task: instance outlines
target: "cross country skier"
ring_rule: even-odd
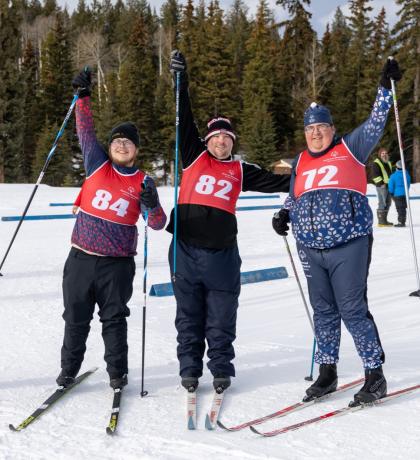
[[[98,305],[105,350],[105,359],[112,389],[121,388],[127,384],[128,363],[127,324],[126,318],[130,313],[127,304],[132,295],[135,270],[134,256],[136,252],[138,234],[136,224],[141,213],[149,212],[148,225],[155,230],[163,229],[167,218],[159,202],[158,194],[153,180],[135,166],[140,140],[137,128],[132,122],[124,122],[114,127],[110,133],[107,151],[96,140],[90,103],[91,74],[85,69],[72,81],[73,89],[80,90],[76,108],[76,122],[77,132],[83,155],[86,178],[80,200],[80,206],[71,240],[72,247],[64,267],[63,287],[65,331],[61,355],[61,372],[57,379],[58,385],[67,386],[73,383],[83,361],[90,324],[96,303]]]
[[[318,347],[315,359],[320,366],[318,379],[306,391],[306,401],[336,390],[337,384],[337,372],[342,320],[352,336],[365,370],[365,384],[355,395],[355,403],[369,402],[385,396],[387,387],[382,368],[385,358],[377,328],[368,307],[367,298],[367,280],[373,240],[372,233],[372,212],[366,196],[367,183],[365,165],[370,154],[382,135],[392,103],[391,79],[397,81],[402,77],[396,60],[388,59],[383,69],[379,87],[372,111],[368,119],[352,132],[341,137],[337,137],[329,109],[313,102],[304,114],[304,126],[307,149],[298,155],[293,165],[290,192],[283,209],[273,216],[274,230],[281,235],[287,235],[288,223],[292,222],[292,229],[297,242],[298,253],[307,279],[311,305],[314,311],[315,330]]]
[[[270,193],[288,191],[290,176],[275,175],[255,165],[232,159],[232,150],[236,137],[229,119],[220,115],[213,118],[208,122],[205,138],[201,139],[194,121],[189,97],[187,68],[184,56],[178,51],[173,51],[170,65],[171,73],[180,72],[180,92],[179,113],[180,147],[183,171],[178,204],[178,239],[172,242],[169,252],[169,259],[177,308],[175,324],[178,332],[177,339],[178,343],[177,354],[179,360],[182,385],[191,391],[195,390],[203,370],[203,359],[206,340],[208,347],[208,366],[214,378],[213,384],[216,389],[223,390],[229,387],[235,372],[232,362],[234,356],[233,342],[236,336],[236,325],[238,301],[240,290],[240,271],[241,261],[236,240],[237,224],[235,213],[236,203],[240,192],[249,190]],[[176,242],[176,275],[173,279],[173,246]],[[174,233],[174,216],[172,212],[167,231]]]

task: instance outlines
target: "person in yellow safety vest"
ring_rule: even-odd
[[[388,227],[393,226],[393,223],[387,221],[387,217],[391,203],[391,196],[388,190],[388,186],[389,178],[393,171],[393,167],[389,159],[389,155],[387,149],[383,148],[378,149],[377,157],[373,163],[373,182],[376,187],[378,199],[378,206],[377,210],[378,224],[379,227]]]

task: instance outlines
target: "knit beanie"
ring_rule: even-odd
[[[320,105],[314,102],[312,102],[305,112],[304,115],[304,127],[305,127],[311,124],[318,123],[326,123],[332,125],[333,121],[329,110],[327,107]]]
[[[237,137],[234,132],[230,121],[227,117],[220,116],[219,117],[213,118],[207,123],[207,133],[205,137],[206,143],[212,136],[217,135],[222,133],[227,135],[231,137],[234,143]]]
[[[125,122],[115,126],[111,131],[109,138],[109,144],[111,144],[114,139],[120,138],[124,138],[128,139],[132,141],[136,147],[139,147],[140,142],[139,133],[137,128],[135,124],[131,122]]]
[[[398,160],[396,163],[396,168],[401,170],[402,168],[402,164],[401,160]]]

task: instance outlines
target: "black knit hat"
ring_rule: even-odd
[[[111,131],[109,138],[109,144],[111,144],[114,139],[121,138],[125,138],[130,140],[134,143],[136,147],[139,147],[140,142],[139,133],[137,128],[135,124],[131,122],[124,122],[114,127]]]
[[[207,123],[207,133],[205,137],[206,142],[213,136],[218,134],[223,133],[231,137],[234,143],[236,139],[236,136],[233,130],[230,120],[228,118],[221,116],[213,118]]]

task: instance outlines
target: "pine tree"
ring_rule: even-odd
[[[62,141],[65,139],[61,139],[47,169],[46,178],[43,180],[50,185],[55,186],[70,185],[69,181],[72,171],[70,165],[65,164],[66,159],[70,164],[71,152],[69,142]],[[60,126],[57,122],[50,124],[47,118],[39,134],[36,146],[32,180],[35,181],[38,177],[46,161]],[[72,181],[72,185],[77,185],[76,181]]]
[[[6,181],[11,182],[16,181],[19,175],[20,157],[22,153],[23,137],[22,133],[23,115],[23,86],[20,78],[18,62],[21,53],[20,44],[20,33],[21,13],[19,1],[0,0],[0,124],[0,182]]]
[[[302,123],[303,113],[306,108],[307,99],[300,96],[306,91],[307,85],[307,77],[308,67],[301,64],[305,62],[306,56],[311,54],[313,45],[316,35],[309,22],[311,15],[305,8],[304,5],[310,5],[310,0],[276,0],[278,4],[286,9],[291,17],[290,19],[279,24],[280,27],[284,27],[284,32],[279,51],[279,62],[277,66],[277,74],[279,78],[279,87],[288,94],[292,101],[285,101],[285,107],[288,112],[286,120],[283,116],[283,122],[288,128],[288,137],[287,148],[293,152],[302,147],[304,143],[304,137],[302,127]],[[276,123],[280,125],[280,119]]]
[[[169,0],[162,6],[161,13],[161,24],[159,30],[159,74],[156,92],[156,101],[155,110],[157,125],[156,133],[153,140],[156,150],[159,154],[160,162],[163,173],[162,181],[166,186],[169,182],[169,178],[171,173],[171,163],[174,155],[175,145],[175,113],[174,94],[172,78],[169,71],[169,63],[171,51],[177,48],[178,34],[178,26],[180,19],[180,8],[176,0]]]
[[[232,68],[234,83],[231,89],[231,98],[232,108],[231,117],[236,126],[238,126],[243,106],[242,94],[241,89],[243,82],[243,75],[245,66],[248,60],[246,49],[246,43],[250,34],[250,24],[247,18],[247,8],[242,0],[235,0],[228,14],[226,23],[227,27],[227,33],[226,44],[231,60],[230,64]]]
[[[392,31],[394,47],[397,52],[396,57],[404,73],[401,82],[397,84],[397,93],[400,116],[401,128],[408,161],[409,165],[412,165],[413,183],[420,180],[420,72],[420,9],[418,0],[397,0],[396,2],[400,7],[398,13],[399,19]],[[397,146],[395,141],[395,151]]]
[[[138,15],[132,29],[129,42],[128,58],[121,70],[121,83],[119,101],[124,110],[120,111],[125,119],[129,119],[137,125],[140,132],[142,164],[145,169],[150,168],[152,161],[156,158],[157,154],[153,145],[153,134],[155,127],[154,106],[156,78],[157,69],[154,57],[152,16],[150,10],[145,1],[141,1],[138,5]]]
[[[241,136],[241,144],[245,150],[247,161],[258,163],[265,167],[269,167],[272,162],[277,158],[275,131],[273,120],[273,115],[270,110],[273,95],[274,75],[274,60],[272,52],[272,41],[271,32],[273,20],[272,15],[268,8],[265,0],[260,0],[255,22],[249,39],[247,43],[247,53],[251,58],[245,67],[243,83],[243,99],[244,103],[242,123],[240,132]]]
[[[24,51],[22,63],[21,75],[24,87],[24,108],[23,149],[20,161],[20,175],[19,179],[24,182],[29,182],[34,175],[33,167],[34,165],[36,139],[40,129],[42,120],[39,107],[40,103],[38,96],[38,66],[36,52],[30,40],[29,40]]]
[[[369,68],[368,51],[369,43],[372,36],[373,24],[368,15],[372,9],[368,4],[371,0],[350,0],[350,7],[349,26],[351,30],[351,39],[346,58],[347,64],[343,70],[343,74],[347,82],[347,92],[345,96],[346,102],[350,103],[349,97],[353,99],[353,108],[351,112],[353,115],[346,130],[354,129],[358,125],[365,120],[371,109],[372,103],[376,90],[376,86],[369,85],[369,79],[365,76]]]
[[[57,13],[54,27],[48,34],[42,48],[40,88],[39,95],[45,123],[51,129],[59,128],[69,108],[72,98],[71,82],[73,77],[71,55],[70,56],[71,46],[66,25],[62,13]],[[72,173],[71,143],[74,141],[72,123],[70,121],[60,142],[59,147],[48,168],[45,181],[53,185],[61,184],[68,175]],[[76,184],[78,181],[79,171],[74,171]],[[49,149],[45,152],[45,143],[43,145],[45,157]],[[37,155],[41,154],[38,146]],[[54,132],[52,138],[58,133]],[[48,138],[45,134],[44,141]],[[39,157],[37,166],[39,167]]]
[[[210,2],[208,13],[205,23],[205,33],[207,38],[206,61],[206,70],[203,74],[202,80],[200,84],[200,104],[205,112],[205,116],[209,118],[216,115],[224,114],[225,116],[232,117],[235,105],[232,102],[232,93],[235,86],[234,77],[234,68],[232,65],[232,57],[229,52],[226,42],[227,29],[223,21],[223,12],[220,8],[217,0]]]
[[[59,10],[56,0],[44,0],[43,13],[46,16],[50,16],[56,14]]]
[[[328,72],[326,80],[327,82],[321,95],[321,101],[328,106],[332,114],[335,126],[338,132],[343,134],[354,128],[353,120],[354,104],[354,86],[352,86],[352,81],[343,67],[349,65],[347,56],[351,38],[351,32],[345,17],[340,8],[337,8],[331,27],[331,31],[327,39],[324,35],[323,46],[322,59],[327,65]],[[342,65],[344,61],[347,65]]]

